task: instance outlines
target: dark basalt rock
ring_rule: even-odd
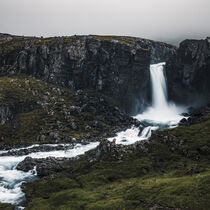
[[[69,88],[73,90],[86,89],[93,89],[113,98],[123,109],[130,113],[141,108],[150,101],[150,83],[149,64],[165,61],[175,54],[176,48],[167,44],[144,39],[128,37],[81,36],[48,38],[20,37],[3,34],[0,34],[0,60],[0,75],[9,76],[21,74],[25,74],[37,77],[49,82]]]
[[[17,170],[21,170],[25,172],[27,172],[30,170],[34,169],[35,165],[36,166],[37,176],[42,177],[47,176],[53,173],[59,172],[63,170],[62,163],[67,159],[65,158],[58,158],[50,157],[43,159],[34,159],[30,157],[26,157],[23,161],[18,164],[16,168]]]
[[[198,122],[203,118],[201,117],[203,117],[210,113],[210,107],[208,106],[206,106],[202,108],[198,108],[190,107],[188,110],[189,113],[187,117],[189,118],[184,118],[180,120],[179,125],[184,126],[189,126]]]
[[[15,115],[15,111],[14,108],[7,105],[0,105],[0,125],[4,125],[7,121],[9,121],[13,119]]]
[[[167,80],[169,91],[169,97],[183,103],[183,102],[191,99],[191,101],[197,103],[197,104],[202,103],[200,98],[195,98],[195,95],[204,96],[209,96],[210,90],[210,39],[208,38],[204,40],[186,40],[182,42],[176,53],[176,56],[170,58],[167,62],[166,68]]]

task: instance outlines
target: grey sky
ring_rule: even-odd
[[[117,35],[126,35],[147,38],[172,42],[187,38],[204,38],[210,35],[210,29],[209,25],[210,17],[210,0],[0,0],[0,32],[22,35],[49,36],[71,35],[78,34],[94,34]]]

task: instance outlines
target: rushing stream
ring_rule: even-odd
[[[32,180],[36,177],[36,167],[35,169],[26,173],[22,171],[19,171],[15,169],[18,163],[22,161],[27,157],[37,158],[56,157],[65,157],[69,158],[74,157],[78,155],[84,154],[87,151],[94,148],[99,144],[98,142],[94,142],[86,145],[77,144],[73,149],[45,152],[40,152],[32,153],[28,155],[20,156],[4,156],[0,157],[0,202],[3,203],[17,203],[24,199],[24,194],[21,189],[21,185],[23,181],[24,182]],[[1,151],[1,153],[4,153],[8,151],[6,151]],[[34,145],[35,148],[38,145]],[[32,148],[33,146],[29,147]]]
[[[133,127],[122,132],[117,133],[117,137],[109,138],[110,141],[116,138],[116,143],[123,144],[131,144],[137,141],[149,138],[151,135],[151,131],[159,129],[170,128],[177,126],[178,122],[184,117],[179,114],[185,112],[185,108],[176,106],[174,103],[169,103],[167,97],[167,90],[165,78],[164,73],[164,67],[165,63],[158,63],[150,66],[150,70],[152,91],[152,106],[147,108],[144,112],[133,117],[140,121],[144,126],[141,130],[137,127]],[[33,158],[45,158],[50,156],[55,157],[74,157],[94,148],[100,143],[95,142],[87,145],[82,145],[78,144],[72,149],[47,152],[40,152],[32,153],[28,155],[20,156],[4,156],[0,157],[0,202],[5,203],[17,203],[24,199],[24,194],[21,189],[22,182],[28,181],[34,179],[36,176],[36,168],[26,173],[21,171],[16,170],[17,164],[25,159],[25,157],[29,156]],[[8,152],[6,151],[0,151],[0,154]],[[35,146],[30,146],[30,148],[37,146],[38,145],[33,145]]]

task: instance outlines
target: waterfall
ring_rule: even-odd
[[[153,107],[157,109],[157,108],[162,109],[166,108],[168,106],[167,97],[167,91],[166,82],[164,74],[164,67],[165,63],[158,63],[160,64],[155,64],[150,66],[151,83],[152,89],[152,103]]]
[[[150,65],[150,70],[152,97],[152,105],[147,108],[144,112],[133,117],[141,122],[145,127],[140,129],[136,127],[129,128],[125,131],[117,133],[117,136],[109,139],[110,141],[115,138],[117,143],[126,144],[130,144],[140,140],[147,139],[151,136],[152,130],[155,130],[168,128],[172,128],[178,125],[179,121],[184,117],[180,114],[186,111],[184,107],[178,106],[173,103],[168,101],[167,92],[166,78],[165,77],[164,70],[165,62],[161,63]]]
[[[174,102],[169,102],[167,96],[167,90],[166,81],[164,73],[164,67],[165,63],[157,63],[159,64],[154,64],[150,66],[151,85],[152,89],[152,105],[145,110],[145,112],[134,117],[140,121],[147,121],[153,124],[160,124],[168,126],[173,126],[177,125],[179,121],[183,118],[183,116],[179,115],[185,111],[186,110],[182,107],[178,106],[173,103]]]

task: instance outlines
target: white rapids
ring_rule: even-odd
[[[144,112],[133,117],[135,118],[144,124],[144,128],[140,131],[139,127],[133,127],[122,132],[117,133],[116,137],[111,138],[107,139],[111,141],[115,138],[117,144],[131,144],[137,141],[146,139],[151,136],[151,131],[154,130],[173,127],[177,126],[178,122],[183,118],[180,114],[186,110],[182,107],[178,107],[173,103],[169,103],[167,99],[167,90],[165,78],[164,73],[164,67],[165,63],[158,63],[150,66],[150,70],[152,91],[152,106],[147,108]],[[26,173],[21,171],[16,170],[16,166],[27,157],[29,156],[33,158],[59,157],[68,157],[66,158],[74,157],[78,155],[83,154],[87,151],[96,147],[100,142],[94,142],[86,145],[82,145],[78,144],[72,149],[47,152],[40,152],[32,153],[28,155],[20,156],[4,156],[0,157],[0,203],[9,203],[16,204],[24,199],[24,194],[21,189],[21,184],[28,181],[33,180],[36,176],[36,168]],[[33,147],[37,147],[39,145],[33,145],[24,149],[28,149]],[[6,153],[7,151],[0,151],[0,154]],[[9,151],[11,151],[23,149],[23,148],[15,149]],[[56,145],[50,145],[53,146],[58,146]]]
[[[152,106],[148,107],[144,112],[133,117],[141,122],[146,126],[140,133],[139,128],[135,127],[130,128],[125,131],[117,133],[116,137],[109,138],[110,142],[111,141],[116,138],[116,143],[121,144],[131,144],[137,141],[148,139],[151,135],[151,131],[166,128],[172,128],[177,126],[179,122],[183,117],[181,114],[187,111],[184,107],[178,106],[171,102],[168,102],[166,82],[164,72],[164,67],[165,63],[159,63],[157,64],[150,65],[151,86],[152,88]]]
[[[99,144],[98,142],[94,142],[86,145],[77,144],[73,149],[59,151],[41,152],[32,153],[28,155],[22,156],[4,156],[0,157],[0,203],[11,203],[13,204],[18,203],[24,199],[24,194],[21,189],[21,184],[24,182],[32,180],[36,177],[36,168],[26,173],[22,171],[19,171],[15,169],[19,162],[23,161],[26,157],[38,158],[55,157],[65,157],[69,158],[74,157],[78,155],[84,154],[87,151],[94,148]],[[0,151],[0,154],[7,152],[8,151]],[[32,145],[34,146],[30,146],[30,148],[38,146],[36,145]],[[15,149],[18,150],[20,149]]]

